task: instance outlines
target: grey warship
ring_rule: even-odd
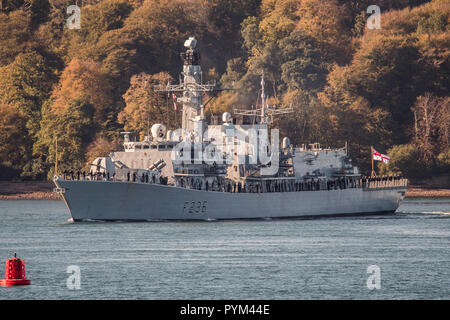
[[[265,82],[262,73],[260,106],[249,110],[233,109],[233,116],[226,111],[221,118],[215,117],[208,124],[204,115],[203,94],[217,90],[216,83],[203,83],[199,54],[196,50],[196,38],[190,37],[184,44],[188,51],[181,53],[183,64],[182,78],[179,83],[155,87],[157,91],[180,94],[176,101],[182,103],[182,128],[175,130],[167,130],[164,124],[153,124],[151,132],[140,141],[131,141],[130,132],[124,132],[124,150],[113,152],[108,156],[95,159],[88,174],[54,175],[55,189],[67,206],[74,221],[116,221],[214,220],[231,219],[262,219],[394,213],[406,194],[408,180],[398,177],[363,177],[357,167],[353,165],[345,147],[337,149],[323,148],[317,143],[293,147],[288,137],[284,137],[279,144],[279,131],[271,127],[273,117],[291,112],[291,108],[279,109],[268,104],[264,90]]]

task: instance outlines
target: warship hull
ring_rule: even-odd
[[[66,180],[59,178],[54,182],[67,206],[74,221],[89,221],[93,220],[108,221],[154,221],[177,220],[207,220],[240,219],[260,219],[329,216],[378,214],[395,212],[406,193],[406,187],[398,187],[374,189],[352,188],[346,189],[315,191],[281,192],[259,193],[230,193],[189,189],[165,185],[133,182]]]

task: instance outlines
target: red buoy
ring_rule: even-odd
[[[16,257],[16,253],[14,253],[14,257],[6,260],[5,271],[5,278],[0,280],[0,286],[10,286],[29,285],[31,280],[25,278],[25,261]]]

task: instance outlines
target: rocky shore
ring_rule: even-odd
[[[59,200],[59,196],[53,192],[54,184],[50,181],[26,181],[20,182],[4,181],[0,181],[0,200],[10,199],[13,200]]]
[[[450,189],[440,188],[438,188],[422,187],[413,185],[408,187],[408,190],[406,196],[407,198],[424,197],[450,197]]]
[[[50,181],[26,181],[20,182],[0,181],[0,200],[60,200],[57,194],[53,192],[54,184]],[[412,185],[408,187],[407,196],[408,198],[423,197],[450,197],[450,189],[442,188],[436,188],[417,186]]]

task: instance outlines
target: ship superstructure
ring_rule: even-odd
[[[292,145],[287,136],[280,141],[278,130],[271,127],[273,117],[291,113],[293,107],[282,109],[268,105],[264,89],[265,85],[263,72],[261,79],[261,104],[259,108],[246,110],[234,109],[234,118],[227,112],[220,118],[214,117],[209,125],[204,113],[203,94],[220,90],[216,83],[203,83],[200,62],[200,55],[196,50],[196,40],[192,36],[184,43],[188,50],[181,54],[183,65],[182,79],[179,84],[170,84],[154,87],[156,91],[181,94],[177,101],[183,104],[181,129],[167,130],[164,124],[154,124],[142,141],[131,141],[131,132],[124,132],[124,150],[111,153],[109,157],[98,158],[92,163],[90,172],[80,172],[55,176],[56,189],[68,206],[74,220],[195,220],[251,218],[266,218],[394,212],[405,195],[408,181],[397,177],[362,177],[357,167],[353,166],[346,147],[339,149],[322,148],[318,143],[296,147]]]

